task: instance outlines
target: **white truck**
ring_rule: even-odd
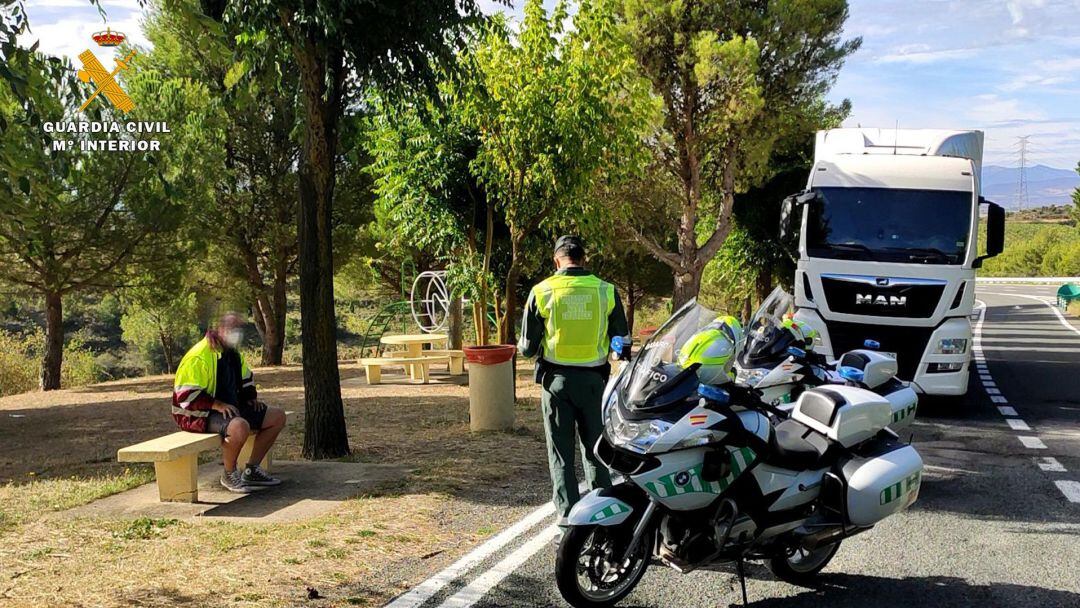
[[[983,132],[919,129],[840,128],[817,132],[814,163],[805,192],[784,199],[780,232],[786,237],[798,225],[798,260],[795,278],[796,317],[818,330],[817,348],[830,358],[862,346],[867,339],[878,342],[881,351],[896,354],[900,378],[909,381],[918,392],[935,395],[963,395],[967,391],[972,342],[970,320],[975,294],[975,271],[985,259],[1003,251],[1005,210],[979,196]],[[985,205],[987,221],[985,251],[979,254],[979,212]]]

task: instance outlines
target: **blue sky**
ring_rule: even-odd
[[[850,0],[851,14],[844,35],[864,37],[863,47],[846,62],[829,97],[835,100],[850,98],[854,109],[846,125],[891,127],[976,128],[986,131],[986,164],[1016,165],[1016,137],[1030,135],[1029,162],[1071,169],[1080,159],[1080,0]],[[33,32],[26,41],[41,40],[42,51],[74,57],[91,43],[89,35],[105,26],[95,9],[85,0],[26,0]],[[125,32],[134,42],[145,43],[138,26],[140,14],[136,0],[102,0],[112,28]],[[485,10],[508,10],[488,0],[480,0]],[[523,0],[514,0],[514,13],[519,14]]]

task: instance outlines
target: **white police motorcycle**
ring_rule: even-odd
[[[743,344],[736,361],[737,381],[759,389],[764,401],[789,411],[795,399],[807,388],[832,384],[856,386],[870,390],[884,397],[892,408],[890,429],[899,434],[904,433],[914,420],[918,404],[918,396],[914,389],[896,377],[898,368],[895,356],[878,351],[879,343],[869,339],[865,341],[865,348],[845,352],[836,362],[829,362],[825,356],[814,352],[813,337],[800,337],[800,329],[791,330],[784,326],[784,316],[794,311],[794,298],[781,287],[777,287],[762,303],[746,327]]]
[[[609,383],[604,396],[605,432],[594,448],[599,458],[620,477],[611,488],[591,491],[574,506],[557,552],[556,581],[563,598],[576,608],[612,606],[630,593],[651,563],[660,562],[682,573],[733,563],[742,579],[744,560],[763,560],[781,580],[806,585],[829,563],[843,539],[870,529],[875,523],[913,504],[918,494],[923,463],[917,451],[886,428],[891,419],[891,406],[882,396],[855,386],[829,386],[804,390],[789,413],[761,401],[755,390],[732,382],[722,386],[702,385],[698,379],[696,362],[684,368],[676,361],[683,344],[718,316],[692,301],[676,312],[642,347],[638,355]]]

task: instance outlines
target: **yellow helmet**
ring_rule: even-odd
[[[731,372],[734,364],[736,349],[742,338],[742,327],[738,320],[730,316],[716,318],[717,319],[692,336],[679,350],[678,363],[683,368],[695,363],[700,363],[697,373],[699,380],[706,384],[723,384],[732,380]]]

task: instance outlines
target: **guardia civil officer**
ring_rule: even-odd
[[[601,398],[610,370],[608,351],[611,338],[615,336],[628,337],[627,321],[619,298],[613,285],[602,280],[585,268],[585,252],[582,240],[575,236],[562,236],[556,242],[554,250],[555,274],[533,287],[528,298],[518,348],[524,357],[537,357],[536,380],[542,387],[542,402],[553,496],[559,525],[565,527],[570,510],[580,497],[575,471],[575,452],[580,448],[584,458],[583,467],[591,489],[610,486],[609,472],[592,451],[602,432]]]

